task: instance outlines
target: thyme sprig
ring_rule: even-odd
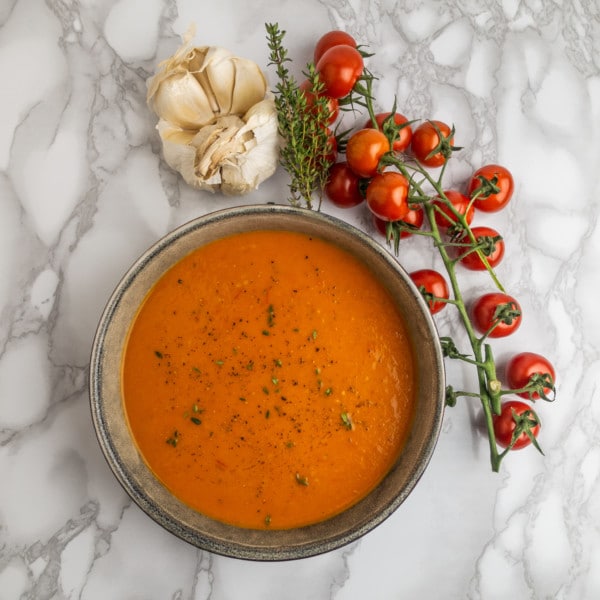
[[[312,209],[315,193],[318,200],[317,209],[321,205],[323,189],[327,181],[329,168],[333,162],[333,139],[327,126],[330,116],[328,100],[323,94],[323,85],[312,62],[307,63],[306,70],[302,73],[309,81],[311,102],[287,67],[291,60],[283,43],[285,32],[276,24],[266,24],[268,46],[270,51],[269,66],[275,66],[277,82],[273,91],[278,117],[278,130],[283,142],[280,148],[280,163],[290,176],[290,204]]]

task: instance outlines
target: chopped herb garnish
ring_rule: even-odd
[[[317,338],[317,330],[313,330],[312,334],[312,338],[315,339]]]
[[[324,393],[328,396],[332,394],[332,390],[333,391],[331,387],[330,387],[326,389]]]
[[[301,475],[297,472],[295,475],[296,482],[301,485],[303,486],[307,486],[309,485],[308,478],[305,476]]]
[[[262,335],[267,336],[271,335],[270,334],[269,330],[263,330],[262,333]]]
[[[267,418],[267,420],[270,416],[270,411],[268,408],[267,411],[265,413],[265,418]]]
[[[268,395],[270,393],[268,387],[264,386],[263,385],[262,391],[266,394]]]
[[[353,429],[353,423],[350,416],[347,412],[343,412],[342,414],[341,412],[341,419],[343,424],[346,429],[351,430]]]
[[[190,420],[190,421],[196,425],[200,425],[202,422],[199,418],[195,417],[191,417]]]
[[[244,397],[240,397],[239,400],[243,402],[246,402],[246,398]]]
[[[273,384],[274,385],[278,385],[279,381],[279,379],[275,377],[273,377],[272,376],[271,381]]]
[[[168,439],[167,437],[166,443],[174,447],[176,447],[178,443],[179,439],[179,433],[176,429]]]
[[[274,359],[275,366],[280,367],[282,367],[283,362],[279,359]]]
[[[264,519],[264,522],[266,526],[270,526],[271,522],[271,515],[269,514],[267,514]]]
[[[254,366],[254,360],[253,362],[252,360],[247,363],[246,368],[248,370],[253,370]]]
[[[214,361],[216,365],[221,366],[225,363],[224,362],[223,360],[216,360]]]
[[[273,305],[269,305],[268,310],[268,312],[267,323],[269,327],[273,327],[275,319],[275,313]]]
[[[157,350],[155,350],[154,353],[157,358],[162,359],[163,357],[163,353]]]

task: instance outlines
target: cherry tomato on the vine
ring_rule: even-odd
[[[453,149],[453,131],[448,125],[440,121],[434,120],[422,123],[414,130],[411,142],[411,148],[414,155],[418,162],[425,166],[432,167],[440,167],[447,161],[451,154]]]
[[[401,220],[406,216],[409,211],[409,207],[407,199],[408,193],[409,183],[405,176],[395,171],[385,171],[375,175],[371,180],[366,189],[366,199],[368,207],[373,214],[379,218],[386,221],[396,221]]]
[[[501,292],[491,292],[483,295],[476,300],[471,308],[472,321],[474,326],[479,332],[483,334],[488,332],[489,337],[496,338],[508,336],[518,329],[522,320],[521,308],[518,302],[513,297]]]
[[[446,306],[446,302],[440,301],[436,301],[436,298],[442,298],[447,300],[449,297],[449,291],[447,283],[444,277],[437,271],[430,269],[424,269],[413,272],[409,274],[411,278],[424,297],[428,304],[431,314],[435,314],[442,310]]]
[[[349,139],[346,146],[346,160],[351,169],[361,177],[368,178],[373,177],[377,172],[380,160],[390,149],[390,145],[386,136],[380,131],[376,129],[365,128],[357,131]]]
[[[356,206],[364,201],[364,197],[360,190],[360,178],[348,165],[344,160],[343,162],[334,163],[329,170],[328,179],[324,189],[326,195],[332,203],[339,207],[346,208]]]
[[[357,46],[355,39],[349,34],[340,30],[333,30],[324,34],[316,43],[314,51],[314,64],[316,65],[325,52],[332,47],[340,45],[347,45],[356,48]]]
[[[486,212],[496,212],[504,208],[511,198],[514,190],[514,183],[512,175],[506,168],[500,165],[490,164],[482,167],[473,174],[468,185],[468,195],[472,198],[476,193],[478,195],[474,202],[475,207],[479,210]]]
[[[490,267],[494,267],[500,263],[505,253],[505,244],[499,233],[495,229],[485,226],[479,226],[470,228],[477,242],[481,244],[480,249]],[[457,252],[457,256],[460,257],[460,263],[467,268],[471,270],[485,270],[486,266],[478,253],[467,248],[460,248]],[[465,233],[457,242],[472,245],[470,237]]]
[[[529,405],[516,399],[503,403],[500,415],[493,415],[493,421],[494,431],[497,444],[505,449],[510,446],[516,429],[519,427],[520,432],[511,450],[519,450],[531,444],[532,440],[527,431],[535,438],[537,437],[541,426],[539,418]]]
[[[312,90],[312,85],[310,80],[306,79],[298,86],[306,99],[307,107],[311,110],[313,114],[317,114],[316,102],[320,95],[325,98],[329,117],[326,122],[330,125],[334,123],[339,114],[339,104],[337,99],[328,97],[323,94],[315,94]]]
[[[444,194],[455,210],[461,215],[465,216],[467,224],[471,223],[473,219],[475,211],[473,206],[470,202],[470,198],[458,191],[454,190],[446,190]],[[435,210],[434,215],[438,227],[445,229],[449,228],[456,224],[458,220],[456,216],[444,201],[440,198],[433,200]]]
[[[424,220],[424,213],[422,207],[419,205],[411,205],[409,202],[409,209],[406,215],[401,220],[397,222],[400,225],[407,225],[407,228],[401,228],[400,237],[402,239],[412,236],[412,230],[417,230],[422,227]],[[383,236],[387,235],[388,222],[373,215],[373,219],[376,227]]]
[[[552,387],[543,386],[543,393],[547,396],[551,393],[554,386],[556,377],[554,368],[548,359],[541,355],[531,352],[522,352],[512,357],[507,364],[505,372],[507,381],[510,388],[515,390],[525,388],[531,383],[539,382],[540,386],[546,382],[551,383]],[[540,394],[536,391],[531,392],[521,392],[517,394],[524,398],[536,399],[540,398]]]
[[[412,129],[406,117],[400,113],[396,113],[392,116],[391,112],[375,114],[375,118],[378,128],[386,134],[394,132],[392,149],[397,152],[404,152],[410,144],[412,137]],[[374,126],[372,120],[368,120],[364,127],[373,128]]]
[[[346,45],[337,45],[326,50],[317,63],[316,68],[320,78],[324,85],[324,92],[328,97],[339,99],[348,95],[363,72],[363,59],[361,54],[356,48]]]

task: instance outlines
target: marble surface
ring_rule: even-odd
[[[598,311],[600,232],[598,217],[600,190],[600,6],[597,0],[467,0],[315,0],[295,1],[187,0],[1,0],[0,5],[0,73],[3,79],[0,127],[0,600],[31,599],[187,600],[316,599],[592,599],[600,597],[600,319]],[[414,492],[393,516],[358,542],[328,554],[299,561],[263,564],[218,557],[190,546],[161,529],[127,498],[106,464],[93,432],[88,401],[87,370],[92,339],[103,305],[124,271],[145,248],[178,224],[221,207],[254,202],[285,202],[287,178],[280,172],[243,200],[193,191],[162,162],[154,118],[145,105],[145,83],[159,61],[173,52],[190,23],[196,22],[198,43],[222,45],[267,67],[264,22],[277,22],[289,32],[285,42],[299,67],[308,59],[317,36],[332,28],[344,28],[377,53],[368,64],[379,78],[375,93],[382,108],[388,108],[396,94],[401,111],[413,118],[439,118],[455,124],[463,151],[453,159],[449,177],[458,186],[478,165],[496,160],[512,169],[516,182],[516,197],[506,211],[479,220],[496,226],[505,237],[508,256],[497,271],[505,286],[521,300],[526,319],[517,334],[494,345],[500,362],[515,351],[531,350],[549,356],[558,370],[558,401],[541,406],[543,457],[531,448],[508,457],[498,475],[490,471],[485,438],[477,431],[479,408],[465,401],[446,411],[442,434],[431,464]],[[437,264],[433,250],[419,241],[405,245],[400,259],[408,270]],[[363,207],[345,212],[323,207],[375,235]],[[447,377],[457,388],[471,385],[472,374],[451,364]],[[462,280],[467,294],[487,290],[487,280],[475,273]],[[454,317],[447,311],[438,318],[439,329],[462,339]]]

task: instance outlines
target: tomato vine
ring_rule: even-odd
[[[498,370],[490,339],[512,334],[519,326],[523,317],[519,303],[507,294],[494,268],[503,258],[505,250],[503,237],[493,229],[470,227],[474,211],[495,212],[504,208],[512,196],[514,185],[510,171],[501,165],[485,165],[475,172],[468,183],[466,195],[447,189],[444,184],[446,168],[454,153],[462,149],[454,144],[455,128],[437,120],[424,120],[411,132],[412,121],[396,112],[396,102],[390,112],[376,114],[373,93],[373,75],[365,68],[357,75],[354,60],[352,66],[353,85],[347,96],[335,98],[341,111],[366,110],[369,120],[357,130],[337,133],[337,149],[346,153],[346,160],[333,165],[319,186],[313,183],[305,189],[334,190],[333,202],[338,206],[355,207],[363,197],[379,228],[383,222],[387,241],[398,255],[400,240],[411,234],[429,237],[443,264],[450,286],[441,285],[438,272],[414,272],[414,280],[434,314],[448,306],[454,307],[464,327],[470,348],[468,352],[461,351],[449,336],[439,336],[443,352],[446,359],[462,361],[476,368],[478,391],[458,390],[449,384],[446,390],[446,404],[454,407],[460,398],[479,398],[488,439],[491,467],[495,473],[509,452],[531,444],[541,452],[537,439],[541,422],[532,407],[521,401],[503,399],[508,395],[516,394],[531,401],[555,399],[555,375],[553,367],[545,358],[533,353],[520,353],[509,376],[514,387],[504,384]],[[495,290],[476,299],[471,310],[459,284],[459,267],[487,271]],[[286,53],[282,48],[283,35],[276,25],[267,25],[272,56]],[[290,93],[289,78],[284,88],[281,80],[275,93],[281,104]],[[332,123],[322,110],[315,128],[321,130]],[[320,70],[308,62],[307,71],[312,73],[315,86],[319,86]],[[297,143],[282,130],[284,157],[287,148]],[[417,210],[425,217],[426,228],[413,217]],[[353,38],[344,33],[342,44],[351,46]],[[323,37],[329,42],[341,32],[330,32]],[[283,159],[282,163],[293,179],[295,175]],[[306,151],[310,144],[300,147],[307,160]],[[331,86],[332,71],[328,70],[327,77]],[[296,120],[306,119],[304,112]],[[362,57],[373,56],[362,51]],[[309,197],[305,205],[312,207]]]

